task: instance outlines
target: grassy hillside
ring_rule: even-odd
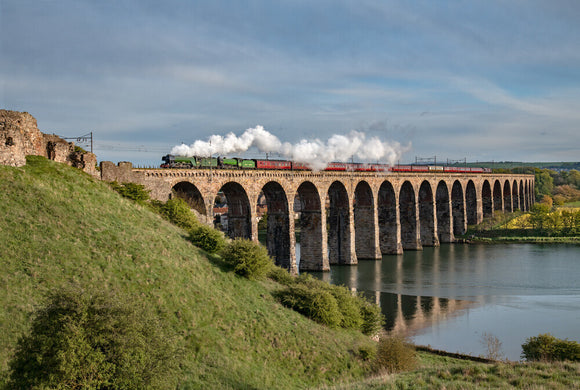
[[[98,289],[113,289],[132,301],[142,301],[153,307],[179,333],[184,350],[182,388],[302,388],[359,378],[368,370],[368,364],[358,357],[357,351],[373,342],[359,333],[327,329],[278,304],[270,295],[278,286],[272,282],[252,282],[221,270],[218,259],[210,259],[184,239],[185,233],[148,210],[122,198],[105,184],[75,169],[37,157],[29,157],[26,167],[16,168],[0,166],[0,330],[0,387],[5,378],[9,360],[18,337],[28,331],[30,315],[47,291],[72,283]]]
[[[75,169],[37,157],[29,157],[27,166],[20,168],[0,167],[0,389],[5,381],[9,361],[19,336],[29,331],[30,315],[42,302],[46,292],[70,284],[115,291],[129,302],[143,303],[155,308],[161,318],[177,332],[184,352],[180,389],[233,389],[335,388],[344,389],[445,388],[510,388],[514,387],[566,389],[580,386],[580,364],[488,364],[471,362],[420,352],[418,369],[407,373],[364,378],[371,364],[360,357],[374,346],[374,342],[359,333],[323,327],[280,305],[272,297],[272,292],[281,287],[272,281],[260,282],[248,281],[220,268],[220,258],[208,257],[185,239],[185,233],[148,210],[122,198],[105,184]]]

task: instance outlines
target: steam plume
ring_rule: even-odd
[[[330,161],[346,162],[355,157],[357,161],[386,163],[393,165],[405,151],[410,150],[410,144],[404,148],[397,142],[385,142],[376,137],[367,138],[363,132],[352,131],[347,135],[333,135],[325,143],[318,139],[310,140],[302,140],[295,144],[283,143],[274,135],[265,130],[262,126],[247,129],[240,137],[230,133],[225,136],[217,135],[210,136],[208,141],[197,140],[190,146],[183,144],[172,148],[171,154],[190,157],[195,156],[208,157],[212,155],[219,155],[223,156],[241,154],[252,147],[257,148],[260,152],[275,153],[296,162],[304,163],[315,170],[324,169]]]

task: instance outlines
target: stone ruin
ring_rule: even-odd
[[[0,164],[18,167],[26,164],[26,155],[37,155],[78,168],[96,177],[99,175],[96,156],[92,153],[77,150],[74,144],[55,135],[45,134],[38,129],[36,119],[28,113],[0,109]]]

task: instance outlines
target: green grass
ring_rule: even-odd
[[[148,209],[123,198],[103,183],[78,170],[37,157],[29,157],[26,167],[16,168],[0,166],[0,338],[0,389],[5,381],[9,362],[19,336],[29,331],[31,313],[42,304],[46,292],[71,283],[90,288],[115,290],[129,301],[148,305],[179,334],[179,342],[185,353],[181,366],[180,389],[229,389],[341,388],[348,389],[435,388],[570,388],[579,387],[580,364],[482,364],[419,352],[419,369],[406,373],[368,378],[371,363],[361,358],[375,343],[358,332],[323,327],[280,305],[271,294],[282,287],[271,281],[250,281],[222,269],[222,260],[216,256],[209,256],[189,243],[186,232],[172,225]]]
[[[47,291],[72,283],[98,289],[113,289],[125,295],[129,300],[142,301],[151,306],[179,333],[186,356],[182,364],[182,388],[302,388],[362,377],[368,370],[369,363],[357,358],[358,347],[374,343],[370,339],[355,331],[329,330],[278,304],[271,293],[281,287],[273,282],[253,282],[221,270],[219,257],[209,258],[185,239],[186,233],[145,208],[123,198],[104,184],[75,169],[36,157],[29,157],[27,166],[20,168],[0,166],[0,243],[0,385],[5,379],[9,360],[18,337],[28,331],[30,315]]]
[[[501,362],[489,364],[438,356],[424,352],[418,352],[419,368],[413,371],[394,375],[390,374],[383,374],[355,383],[324,387],[328,389],[356,390],[421,389],[517,389],[521,388],[530,389],[580,389],[580,364],[567,362],[555,363],[505,363]]]

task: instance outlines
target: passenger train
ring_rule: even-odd
[[[218,157],[189,157],[177,156],[168,154],[162,157],[162,161],[161,168],[206,169],[251,169],[307,171],[312,169],[307,164],[285,160],[271,160],[232,158]],[[392,166],[385,164],[372,163],[336,162],[331,162],[326,165],[325,171],[362,172],[411,172],[454,173],[491,173],[491,168],[473,167],[444,166],[438,165],[396,165]]]

